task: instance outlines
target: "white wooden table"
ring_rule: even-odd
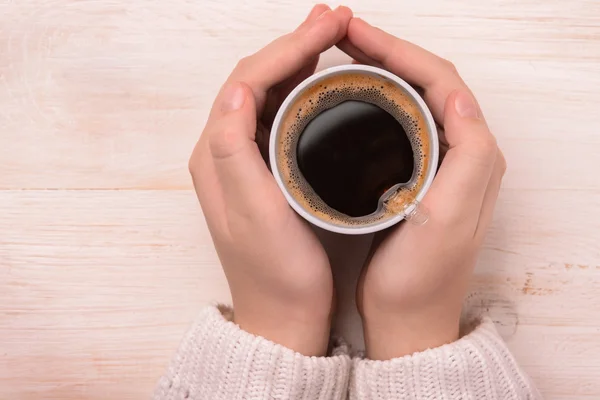
[[[295,0],[126,0],[0,0],[0,399],[147,399],[185,330],[201,306],[212,300],[228,301],[229,293],[188,177],[187,159],[200,133],[215,93],[237,60],[291,29],[306,15],[311,4]],[[474,279],[470,307],[489,310],[517,358],[549,399],[600,399],[600,0],[369,0],[346,1],[364,19],[452,60],[475,91],[510,164],[496,215]],[[325,64],[348,62],[340,53],[327,54]],[[348,267],[345,281],[351,281],[355,270]],[[347,334],[355,340],[361,336],[352,328]],[[341,293],[350,294],[353,288],[344,284]],[[365,247],[355,246],[358,259]],[[341,304],[346,313],[352,303]]]

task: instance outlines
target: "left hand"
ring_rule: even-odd
[[[344,37],[352,14],[348,8],[340,7],[334,11],[320,4],[314,8],[305,22],[295,31],[276,40],[255,54],[240,61],[218,95],[203,133],[193,152],[189,165],[198,197],[230,287],[234,309],[234,320],[242,329],[307,355],[324,355],[328,345],[333,294],[332,276],[327,255],[311,228],[291,209],[261,156],[260,145],[266,145],[273,118],[280,104],[295,86],[314,72],[320,53],[331,47]]]
[[[365,269],[357,291],[357,300],[363,319],[367,355],[373,359],[388,359],[402,356],[458,340],[461,309],[478,253],[492,218],[506,163],[473,95],[451,63],[413,44],[397,38],[358,19],[353,19],[349,25],[347,38],[338,45],[359,62],[381,66],[424,90],[424,97],[437,123],[444,128],[440,133],[441,143],[449,148],[433,183],[421,204],[429,210],[430,218],[426,225],[419,226],[408,223],[399,224],[376,238],[371,259]]]

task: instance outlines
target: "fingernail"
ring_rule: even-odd
[[[354,15],[353,12],[349,7],[342,5],[340,5],[334,9],[334,12],[339,12],[340,10],[344,10],[344,9],[348,11],[350,15],[351,19]]]
[[[349,16],[351,20],[353,17],[354,19],[354,12],[349,7],[343,6],[337,6],[333,12],[337,13],[345,17]]]
[[[326,11],[330,10],[330,8],[328,5],[324,4],[320,3],[322,4],[318,4],[313,7],[312,8],[307,17],[307,19],[310,19],[316,11],[318,7],[325,7],[325,11],[318,15],[320,15]]]
[[[330,13],[334,12],[332,10],[328,10],[319,15],[319,17],[315,20],[318,21],[322,19]]]
[[[238,83],[233,83],[224,89],[223,98],[221,108],[221,112],[229,112],[234,111],[240,109],[243,105],[245,101],[245,92],[243,87]]]
[[[455,108],[458,114],[463,118],[472,118],[479,119],[479,109],[476,103],[471,94],[465,91],[459,91],[455,98]]]

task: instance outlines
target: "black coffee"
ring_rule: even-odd
[[[430,142],[426,119],[417,102],[405,90],[386,78],[371,73],[345,72],[322,79],[306,89],[288,106],[273,134],[277,138],[271,162],[272,169],[281,181],[287,193],[300,208],[321,221],[342,227],[359,227],[379,223],[396,216],[408,205],[413,203],[422,188],[430,169]],[[378,201],[385,192],[383,206],[378,208]],[[397,184],[410,181],[406,185],[387,190]]]
[[[402,125],[389,113],[376,105],[361,101],[349,100],[322,112],[310,121],[298,139],[297,152],[298,167],[306,180],[320,198],[330,207],[351,217],[362,217],[376,212],[381,196],[394,185],[408,182],[413,175],[415,164],[411,143]]]

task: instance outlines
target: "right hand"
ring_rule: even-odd
[[[440,140],[448,149],[435,180],[421,204],[429,211],[429,222],[420,226],[404,222],[375,239],[370,260],[365,268],[357,290],[357,302],[363,318],[367,354],[372,359],[389,359],[440,346],[458,339],[461,308],[483,239],[492,218],[506,164],[504,159],[474,97],[451,63],[415,45],[397,38],[358,19],[350,21],[347,37],[337,46],[359,62],[382,67],[424,90],[424,98],[438,124],[442,126]]]
[[[242,329],[307,355],[324,355],[328,345],[333,294],[332,276],[327,254],[308,224],[291,209],[261,156],[258,142],[267,140],[275,112],[290,90],[314,72],[320,53],[335,45],[345,35],[352,12],[343,6],[333,11],[325,5],[314,6],[307,20],[293,32],[276,40],[255,54],[240,61],[217,97],[203,133],[193,152],[189,165],[195,188],[217,251],[230,287],[234,309],[234,320]]]

